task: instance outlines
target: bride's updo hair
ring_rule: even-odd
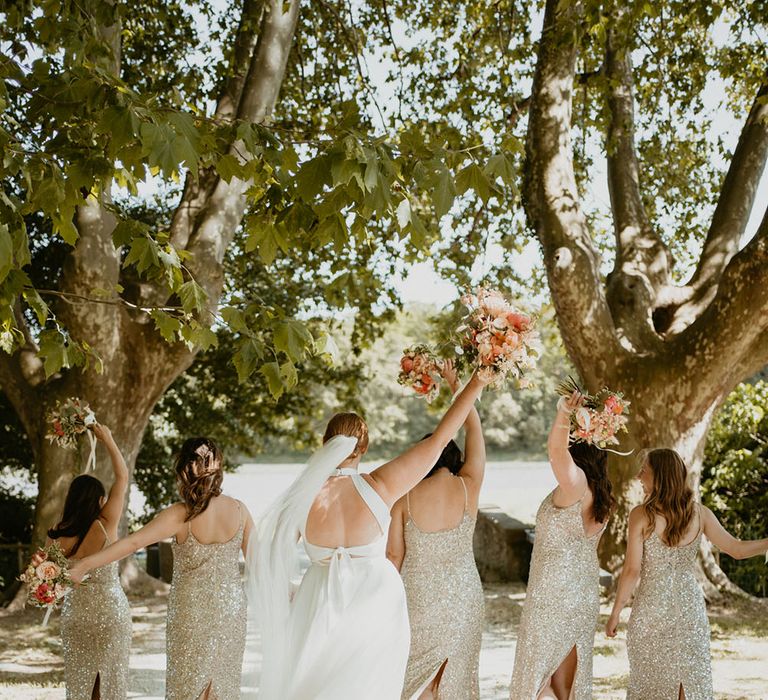
[[[368,427],[364,419],[355,413],[349,412],[335,414],[328,423],[323,438],[323,443],[325,443],[333,437],[338,435],[342,435],[357,438],[357,444],[350,457],[355,457],[363,455],[367,451],[369,442]]]
[[[192,519],[206,510],[212,498],[220,495],[223,476],[223,454],[213,440],[203,437],[196,437],[185,440],[176,458],[175,467],[179,493],[186,506],[186,513],[185,522]]]

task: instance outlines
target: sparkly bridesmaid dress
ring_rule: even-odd
[[[694,569],[701,536],[701,531],[694,540],[686,545],[672,547],[664,544],[655,532],[645,539],[639,587],[633,603],[628,628],[627,644],[630,666],[628,700],[678,700],[680,686],[683,685],[686,700],[713,700],[713,695],[710,652],[710,632],[703,593],[694,575]]]
[[[552,675],[575,646],[577,655],[577,667],[572,694],[573,700],[592,700],[592,658],[594,639],[599,613],[599,569],[597,546],[603,528],[591,536],[586,536],[582,518],[582,498],[570,506],[561,509],[553,504],[553,491],[544,499],[537,513],[535,537],[525,602],[518,634],[514,667],[510,691],[510,700],[535,700]]]
[[[464,513],[459,524],[454,528],[432,532],[421,531],[411,516],[409,495],[406,496],[408,519],[405,525],[406,552],[401,571],[406,593],[411,630],[411,644],[402,698],[410,698],[430,682],[441,665],[448,659],[438,690],[439,700],[477,700],[479,696],[479,659],[484,619],[484,595],[473,552],[473,537],[476,519],[468,514],[466,486],[459,476],[465,489]]]
[[[98,675],[101,700],[124,700],[127,695],[127,681],[131,635],[131,617],[129,603],[119,581],[118,562],[92,570],[85,585],[76,587],[65,597],[62,607],[61,626],[67,700],[91,700],[95,683]],[[105,536],[105,548],[110,542],[103,524],[97,520]]]
[[[236,700],[240,698],[242,664],[246,633],[246,598],[239,566],[239,558],[245,521],[242,507],[238,504],[240,511],[240,524],[237,532],[228,542],[203,544],[198,541],[192,532],[190,522],[186,540],[181,544],[173,540],[172,546],[174,563],[172,583],[168,602],[166,696],[167,700],[197,700],[211,685],[211,697],[217,700]]]

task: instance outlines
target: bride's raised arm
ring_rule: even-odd
[[[459,430],[487,382],[480,379],[475,372],[464,388],[456,397],[431,436],[415,444],[401,455],[372,471],[370,475],[374,481],[377,492],[390,507],[421,480],[435,464],[443,449]]]

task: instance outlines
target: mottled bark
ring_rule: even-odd
[[[94,304],[58,300],[55,311],[74,338],[88,343],[102,359],[103,372],[94,367],[69,369],[41,383],[39,368],[29,361],[35,350],[33,344],[11,355],[0,353],[0,385],[22,420],[31,442],[38,471],[38,496],[33,537],[35,544],[43,541],[46,531],[59,516],[70,479],[81,470],[85,456],[52,446],[45,438],[45,415],[59,400],[77,395],[89,403],[101,421],[109,425],[132,473],[147,422],[155,405],[172,381],[191,364],[195,356],[183,343],[166,344],[145,314],[135,312],[120,304]],[[291,47],[300,3],[245,1],[233,52],[232,78],[223,91],[216,112],[217,118],[262,122],[268,119],[275,107]],[[210,307],[215,309],[223,286],[223,257],[244,213],[246,184],[235,180],[227,184],[208,171],[197,182],[190,176],[173,220],[172,242],[192,255],[186,266],[208,294]],[[100,201],[92,197],[78,210],[75,221],[80,237],[64,264],[59,291],[91,296],[94,289],[113,289],[121,280],[120,256],[110,238],[116,222],[104,204],[110,199],[107,190]],[[140,283],[130,290],[131,297],[163,302],[168,298],[156,285]],[[96,473],[109,488],[112,470],[106,451],[99,448]],[[116,28],[104,29],[104,37],[113,43],[115,72],[119,66],[119,33]]]
[[[547,1],[529,114],[524,202],[529,224],[540,239],[558,322],[569,354],[590,391],[605,385],[624,392],[632,404],[630,433],[621,446],[636,449],[663,445],[677,449],[690,468],[692,484],[698,489],[706,435],[717,408],[734,386],[768,362],[768,211],[756,235],[740,252],[737,247],[753,204],[755,190],[768,150],[767,126],[759,99],[754,104],[735,152],[697,272],[690,285],[674,286],[670,276],[671,258],[643,207],[640,170],[634,144],[631,64],[629,60],[631,29],[622,13],[612,18],[604,69],[610,81],[606,100],[610,116],[606,138],[608,173],[616,241],[616,265],[605,283],[599,275],[599,261],[577,194],[570,142],[572,87],[574,83],[581,4]],[[633,480],[638,466],[633,458],[611,457],[611,476],[622,501],[600,548],[604,562],[613,570],[622,562],[627,513],[641,496]],[[722,590],[733,590],[705,546],[701,553],[700,575],[712,597]],[[692,304],[690,286],[703,283],[709,290]],[[685,307],[685,323],[676,323],[675,314]]]

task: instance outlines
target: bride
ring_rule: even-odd
[[[369,474],[359,475],[357,468],[368,447],[367,424],[354,413],[335,414],[326,428],[323,447],[311,457],[304,471],[266,514],[248,549],[248,587],[251,606],[262,640],[262,661],[259,700],[350,700],[364,697],[368,700],[400,700],[410,640],[403,581],[385,554],[391,506],[426,475],[465,420],[485,383],[474,374],[442,419],[432,435]],[[300,537],[311,563],[294,595],[291,580],[298,571],[297,541]]]

